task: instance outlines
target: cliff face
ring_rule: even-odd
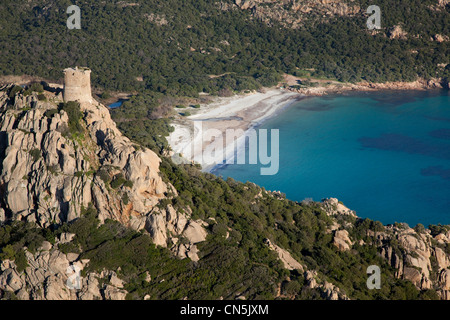
[[[53,223],[60,223],[73,220],[80,216],[83,207],[87,208],[91,203],[97,209],[102,220],[109,218],[117,220],[129,225],[133,225],[133,217],[139,218],[148,214],[160,199],[164,198],[168,188],[159,175],[159,166],[160,160],[152,150],[136,148],[129,139],[123,136],[111,119],[107,108],[97,103],[82,103],[80,109],[82,114],[81,131],[74,134],[70,133],[71,120],[65,110],[58,111],[59,96],[53,97],[50,92],[46,93],[49,101],[39,101],[35,95],[25,96],[19,94],[9,99],[6,90],[0,93],[1,108],[0,122],[2,163],[0,169],[0,187],[2,191],[0,197],[5,216],[10,219],[36,222],[43,227]],[[129,183],[118,184],[114,189],[109,183],[120,178]],[[125,198],[130,199],[124,203]]]
[[[182,256],[193,250],[190,254],[195,258],[193,244],[206,237],[199,222],[189,220],[189,207],[185,213],[176,212],[171,206],[161,209],[155,206],[170,193],[176,196],[176,190],[169,184],[163,182],[159,172],[160,158],[152,151],[135,145],[118,130],[106,107],[98,103],[81,103],[80,108],[83,117],[79,120],[81,131],[74,133],[69,132],[73,121],[64,109],[58,111],[58,105],[62,102],[60,93],[56,95],[50,92],[45,91],[46,101],[40,101],[35,93],[25,97],[20,93],[12,97],[8,97],[10,86],[0,93],[0,152],[2,161],[0,168],[0,220],[19,220],[37,223],[41,227],[73,221],[81,215],[85,209],[92,205],[97,211],[100,220],[113,219],[136,230],[147,229],[156,244],[166,246],[168,239],[167,233],[182,234],[192,241],[182,247],[173,248]]]
[[[101,224],[107,219],[113,219],[133,229],[148,232],[155,244],[166,248],[170,242],[172,251],[181,258],[189,257],[193,261],[198,260],[196,243],[206,240],[205,222],[190,220],[190,207],[178,213],[172,206],[163,207],[157,206],[160,200],[177,194],[175,188],[161,179],[159,168],[161,160],[153,151],[134,144],[118,130],[106,107],[96,102],[83,102],[79,104],[80,118],[74,119],[74,110],[64,108],[61,90],[46,91],[40,95],[35,93],[25,96],[21,92],[11,96],[12,84],[0,89],[0,222],[11,221],[35,222],[40,228],[73,221],[81,216],[88,207],[96,209]],[[97,277],[112,277],[111,271],[105,275],[91,274],[84,278],[83,287],[88,291],[75,293],[65,290],[69,262],[82,270],[88,261],[79,261],[77,257],[66,255],[48,243],[34,253],[26,252],[27,263],[30,267],[24,272],[18,272],[14,262],[6,260],[2,262],[0,270],[0,290],[16,292],[21,299],[123,299],[126,295],[119,285],[101,289],[98,285]],[[172,237],[183,236],[183,243],[178,243]],[[78,121],[79,129],[73,133],[74,120]]]

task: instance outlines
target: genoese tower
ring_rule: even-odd
[[[73,68],[68,68],[64,70],[64,85],[63,98],[65,102],[72,101],[77,101],[80,103],[92,103],[93,101],[91,91],[90,78],[91,70],[87,68],[82,68],[77,67]]]

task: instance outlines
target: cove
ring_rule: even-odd
[[[268,129],[279,129],[280,139],[280,169],[276,176],[261,176],[257,165],[230,165],[214,169],[212,173],[242,181],[251,181],[270,190],[282,191],[290,200],[301,201],[308,198],[318,201],[324,198],[336,197],[361,217],[380,221],[384,223],[405,222],[412,226],[421,223],[427,226],[431,224],[450,224],[450,96],[448,91],[384,91],[308,98],[297,102],[277,116],[264,122],[259,128]]]

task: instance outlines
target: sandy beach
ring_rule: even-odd
[[[214,102],[209,104],[203,105],[198,109],[189,108],[189,112],[193,115],[182,119],[175,120],[172,124],[175,129],[168,138],[168,140],[174,153],[174,160],[180,162],[182,161],[189,162],[193,161],[202,165],[203,171],[210,172],[216,165],[202,163],[202,154],[211,143],[204,133],[210,129],[220,130],[224,135],[227,129],[233,129],[237,132],[241,132],[237,139],[242,138],[248,130],[257,126],[269,118],[275,115],[281,110],[297,100],[301,99],[304,95],[281,89],[269,89],[264,92],[256,92],[247,94],[237,95],[231,97],[219,98]],[[221,147],[225,149],[215,148],[225,153],[226,148],[225,138],[224,143]],[[201,126],[201,130],[197,129]]]
[[[189,163],[194,162],[202,164],[203,171],[209,172],[216,166],[202,163],[202,155],[208,154],[204,149],[212,149],[210,142],[205,135],[205,131],[212,129],[220,130],[223,136],[227,129],[242,130],[241,139],[237,142],[242,146],[244,133],[271,117],[285,107],[302,98],[332,94],[341,94],[345,92],[389,90],[425,90],[439,87],[437,83],[422,79],[412,82],[398,82],[376,83],[362,82],[355,84],[345,83],[329,80],[311,79],[316,84],[312,87],[294,88],[300,83],[309,79],[300,78],[285,74],[283,82],[287,89],[273,88],[260,92],[254,92],[247,94],[240,94],[229,97],[215,98],[214,102],[203,105],[198,109],[192,108],[182,110],[189,111],[192,115],[174,120],[172,124],[176,130],[167,138],[174,153],[173,160],[178,163],[182,162]],[[228,148],[223,137],[224,142],[222,147],[217,149],[217,143],[214,144],[216,150],[223,149],[219,152],[225,152]],[[198,127],[201,127],[202,134],[200,134]],[[226,153],[225,160],[230,156]]]

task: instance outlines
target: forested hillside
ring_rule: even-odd
[[[292,0],[281,4],[258,1],[206,0],[137,0],[132,3],[114,0],[96,1],[37,0],[20,3],[10,0],[1,0],[0,11],[0,75],[37,75],[52,81],[61,81],[61,69],[77,65],[92,68],[92,81],[98,92],[125,91],[138,93],[111,114],[121,132],[133,141],[126,141],[111,122],[94,125],[109,117],[109,109],[95,106],[88,112],[76,104],[57,104],[54,95],[38,84],[23,87],[11,85],[2,87],[0,118],[9,131],[1,135],[0,154],[11,165],[0,168],[8,174],[16,171],[15,187],[9,194],[4,188],[11,179],[5,178],[0,187],[1,195],[23,194],[27,201],[8,200],[30,214],[18,213],[3,198],[0,202],[0,286],[0,298],[50,299],[55,292],[49,289],[56,281],[54,275],[43,276],[40,271],[54,262],[79,262],[84,264],[83,275],[95,288],[95,294],[75,297],[80,299],[111,298],[111,286],[121,287],[122,298],[142,299],[450,299],[450,226],[418,226],[413,229],[404,224],[384,226],[379,222],[359,218],[335,198],[321,203],[288,201],[282,194],[267,191],[249,182],[243,183],[201,172],[195,165],[175,165],[166,155],[167,142],[165,137],[171,130],[167,116],[178,99],[198,97],[199,92],[222,95],[276,84],[284,73],[301,76],[307,73],[312,76],[355,82],[411,81],[418,77],[446,79],[449,75],[449,4],[443,0],[377,1],[382,11],[382,30],[372,32],[367,30],[365,9],[372,3],[365,0],[355,1],[360,9],[352,13],[318,14],[313,6],[295,12]],[[147,147],[158,153],[156,177],[177,192],[160,192],[165,195],[149,210],[142,209],[149,217],[138,230],[127,227],[120,218],[130,218],[142,174],[127,171],[141,169],[148,161],[141,161],[128,165],[119,160],[150,153]],[[204,227],[205,237],[194,243],[183,233],[167,232],[166,247],[155,246],[155,229],[166,231],[171,209],[181,221],[181,216]],[[383,286],[381,290],[369,290],[366,285],[368,265],[380,266]],[[78,4],[82,11],[81,30],[68,30],[66,7]],[[81,205],[80,198],[87,199],[90,193],[74,182],[91,188],[94,180],[100,191],[92,192],[96,199]],[[45,140],[59,146],[44,148],[34,140],[49,133],[59,138]],[[7,134],[19,137],[24,148],[7,148]],[[51,215],[41,229],[31,217],[42,216],[43,210]],[[115,204],[119,217],[103,215],[101,209]],[[69,219],[65,212],[71,206],[81,206],[76,219]],[[92,167],[75,169],[69,160],[73,157],[83,164],[93,161]],[[283,258],[288,254],[298,266],[287,268]],[[47,251],[59,257],[42,264]],[[109,129],[110,141],[105,143],[103,128]],[[59,294],[65,294],[63,269]],[[143,195],[154,197],[154,190],[144,189]],[[105,163],[115,158],[122,167]],[[334,2],[309,0],[307,4]],[[125,150],[126,154],[117,157],[116,150]],[[261,19],[261,12],[275,13]],[[161,226],[153,216],[163,217]],[[118,280],[103,271],[113,271]],[[290,24],[278,18],[288,16]],[[31,185],[22,194],[22,185]],[[29,197],[29,189],[38,195]],[[23,165],[12,165],[18,159]]]
[[[365,0],[357,1],[360,11],[355,14],[324,17],[314,15],[314,7],[301,17],[301,24],[293,29],[274,19],[269,23],[254,15],[255,9],[241,9],[231,0],[170,0],[164,1],[142,0],[131,3],[116,0],[98,1],[37,0],[17,5],[17,1],[5,0],[0,5],[0,73],[4,75],[31,74],[54,80],[61,80],[60,70],[68,66],[81,65],[93,69],[93,84],[100,89],[130,91],[151,91],[173,96],[195,96],[201,91],[216,94],[221,90],[241,90],[273,85],[280,79],[280,73],[302,75],[305,69],[313,69],[313,75],[335,78],[341,81],[410,81],[419,76],[425,78],[445,78],[450,74],[448,65],[450,20],[449,6],[446,1],[430,0],[397,1],[389,0],[377,1],[382,13],[382,29],[375,33],[367,31],[365,10],[372,3]],[[66,27],[67,7],[76,3],[81,9],[81,30],[70,30]],[[391,37],[394,26],[400,26],[406,37]],[[288,4],[280,8],[296,19],[296,14]],[[271,9],[274,4],[260,4]]]

